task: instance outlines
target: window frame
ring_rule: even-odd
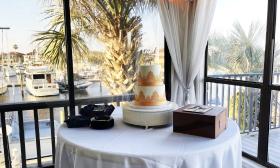
[[[205,52],[204,90],[204,105],[206,102],[207,83],[227,84],[228,85],[240,86],[260,89],[261,93],[260,109],[259,118],[259,131],[258,144],[257,157],[242,151],[243,156],[255,161],[262,165],[269,167],[278,167],[268,162],[268,158],[269,134],[270,128],[269,128],[271,105],[270,107],[271,101],[271,95],[273,90],[277,90],[280,91],[280,85],[273,85],[272,81],[273,71],[274,50],[275,40],[276,21],[277,13],[277,0],[268,0],[267,12],[266,35],[265,53],[264,57],[263,74],[263,82],[244,81],[232,79],[226,79],[211,77],[208,76],[208,61],[207,63],[208,55],[208,44],[207,44]],[[280,11],[280,7],[278,10]]]

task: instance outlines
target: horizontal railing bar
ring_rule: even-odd
[[[36,109],[51,108],[56,108],[60,107],[69,106],[69,101],[67,100],[58,100],[54,101],[34,102],[25,102],[15,103],[1,104],[0,107],[0,112],[8,112],[22,110],[28,110],[36,108]],[[126,101],[133,100],[131,99],[135,96],[133,94],[129,94],[124,96],[123,95],[111,96],[107,96],[88,98],[80,98],[75,100],[76,105],[82,105],[94,103],[106,103],[122,101]]]
[[[225,84],[237,86],[251,87],[254,88],[262,88],[263,84],[259,82],[245,81],[238,80],[232,79],[228,79],[216,78],[209,77],[205,78],[206,83],[207,82],[216,83]]]
[[[252,76],[260,76],[264,74],[262,73],[243,73],[241,74],[222,74],[208,75],[208,77],[237,77]],[[280,72],[276,72],[278,73],[273,73],[273,75],[279,75],[280,73]]]
[[[42,160],[44,158],[52,157],[52,155],[45,155],[41,156]],[[35,160],[38,158],[34,157],[31,157],[33,158],[29,158],[25,159],[28,161]]]
[[[134,94],[128,94],[128,95],[112,96],[101,97],[86,99],[76,99],[76,102],[75,100],[76,105],[82,105],[96,103],[96,104],[99,103],[107,103],[114,102],[129,101],[133,99],[134,98]]]
[[[280,91],[280,85],[271,85],[270,87],[272,90],[276,90]]]
[[[1,114],[3,112],[16,111],[20,109],[21,110],[30,110],[35,108],[38,109],[53,107],[53,108],[58,107],[62,107],[66,105],[69,105],[69,102],[66,100],[58,100],[56,101],[37,102],[23,102],[17,103],[1,104],[0,106],[0,110]]]

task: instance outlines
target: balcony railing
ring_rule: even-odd
[[[242,133],[247,133],[255,131],[258,131],[259,118],[260,100],[260,89],[241,86],[233,85],[211,82],[207,82],[206,87],[206,104],[216,106],[222,106],[227,107],[229,117],[236,121],[238,124]],[[270,128],[280,128],[280,114],[279,110],[280,104],[280,99],[278,91],[273,91],[272,94],[271,109]],[[248,74],[237,74],[215,75],[208,75],[212,78],[217,78],[239,80],[257,82],[262,82],[263,75],[260,73],[252,73]],[[280,73],[273,73],[273,84],[280,84]]]
[[[1,120],[2,134],[2,138],[1,136],[3,146],[0,149],[0,167],[4,166],[8,168],[15,167],[23,167],[23,168],[32,166],[37,165],[36,167],[53,167],[55,159],[55,139],[56,141],[55,132],[56,128],[54,123],[56,122],[54,117],[56,112],[59,112],[55,109],[62,108],[62,113],[64,117],[61,118],[67,118],[68,114],[69,102],[66,100],[62,100],[58,101],[38,102],[33,102],[13,104],[3,104],[0,106]],[[15,119],[16,117],[17,122],[19,142],[20,156],[18,165],[15,165],[10,147],[11,138],[8,133],[9,129],[7,129],[8,123],[10,121],[8,117],[10,113],[16,114]],[[119,106],[121,102],[128,101],[132,99],[133,95],[120,96],[113,96],[101,97],[82,99],[77,99],[75,102],[77,111],[85,105],[90,104],[103,104],[114,103]],[[42,147],[45,145],[41,143],[42,141],[40,120],[39,114],[42,109],[47,110],[49,115],[48,120],[50,135],[48,139],[52,142],[50,143],[51,153],[47,155],[42,155]],[[25,133],[26,129],[26,124],[24,114],[31,111],[33,114],[33,119],[35,131],[35,141],[36,157],[27,157],[27,152],[30,152],[30,147],[25,145],[29,143],[24,136],[29,135]],[[42,163],[43,158],[49,158],[49,162],[46,164]],[[1,163],[2,159],[3,163]]]
[[[60,113],[63,119],[68,117],[69,102],[66,100],[62,100],[58,101],[38,102],[33,102],[13,104],[2,104],[0,107],[1,122],[2,130],[2,145],[0,156],[0,165],[1,163],[1,157],[4,157],[4,161],[3,166],[10,167],[15,167],[12,154],[11,141],[11,137],[9,136],[7,127],[11,122],[8,116],[13,113],[17,121],[16,125],[18,129],[18,141],[20,161],[19,164],[20,167],[27,167],[34,164],[38,167],[52,167],[55,160],[55,143],[56,139],[55,135],[56,127],[55,115],[59,112],[57,109],[61,109],[62,113]],[[210,105],[228,107],[228,115],[238,123],[242,133],[248,133],[258,131],[258,122],[260,99],[260,89],[211,82],[207,82],[206,87],[206,103]],[[76,112],[85,105],[89,104],[108,103],[115,103],[119,106],[122,101],[129,101],[132,99],[133,95],[122,96],[115,96],[101,97],[82,99],[76,99]],[[47,110],[48,112],[50,135],[48,138],[50,141],[50,153],[45,155],[42,149],[44,145],[42,137],[41,126],[40,113],[42,109]],[[34,136],[35,156],[28,156],[27,154],[29,150],[29,142],[27,142],[26,131],[26,121],[24,116],[27,112],[31,112],[33,116],[31,124],[34,125]],[[278,93],[276,90],[272,95],[272,105],[270,128],[280,128],[280,114],[279,110],[280,104],[280,98]],[[212,75],[209,77],[242,80],[248,80],[257,82],[262,80],[262,74],[230,74],[226,75]],[[276,73],[273,77],[275,84],[279,83],[280,73]],[[45,162],[45,158],[48,158],[48,162]]]

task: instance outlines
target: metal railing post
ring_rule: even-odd
[[[75,101],[74,86],[74,82],[73,63],[72,48],[71,29],[71,25],[70,8],[70,4],[69,0],[63,0],[64,12],[64,17],[65,31],[66,49],[67,67],[68,82],[69,92],[69,102],[70,116],[74,116],[75,114]]]

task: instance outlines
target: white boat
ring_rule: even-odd
[[[74,81],[74,87],[75,91],[79,91],[84,90],[89,87],[89,86],[93,84],[93,82],[88,81],[84,80],[80,80],[78,81]],[[59,86],[59,91],[62,93],[68,92],[68,85],[65,81],[61,80],[62,81],[56,81],[56,82]]]
[[[82,80],[78,80],[80,81],[74,81],[74,86],[76,89],[80,89],[81,90],[85,89],[91,85],[93,84],[93,82]]]
[[[5,68],[4,66],[4,73],[6,77],[11,77],[16,76],[16,71],[12,68],[10,66],[6,66]]]
[[[51,96],[58,95],[59,93],[59,89],[58,84],[54,82],[55,73],[47,66],[28,66],[25,72],[26,76],[26,87],[28,92],[35,96],[41,97],[44,96]]]
[[[1,95],[7,92],[8,88],[8,85],[4,78],[4,76],[3,72],[1,72],[3,69],[3,67],[1,67],[0,76],[0,95]]]
[[[5,93],[6,93],[8,88],[7,87],[7,83],[2,79],[0,79],[0,95],[4,94]]]
[[[20,74],[24,73],[25,69],[23,64],[19,64],[15,66],[15,68],[16,74]]]

